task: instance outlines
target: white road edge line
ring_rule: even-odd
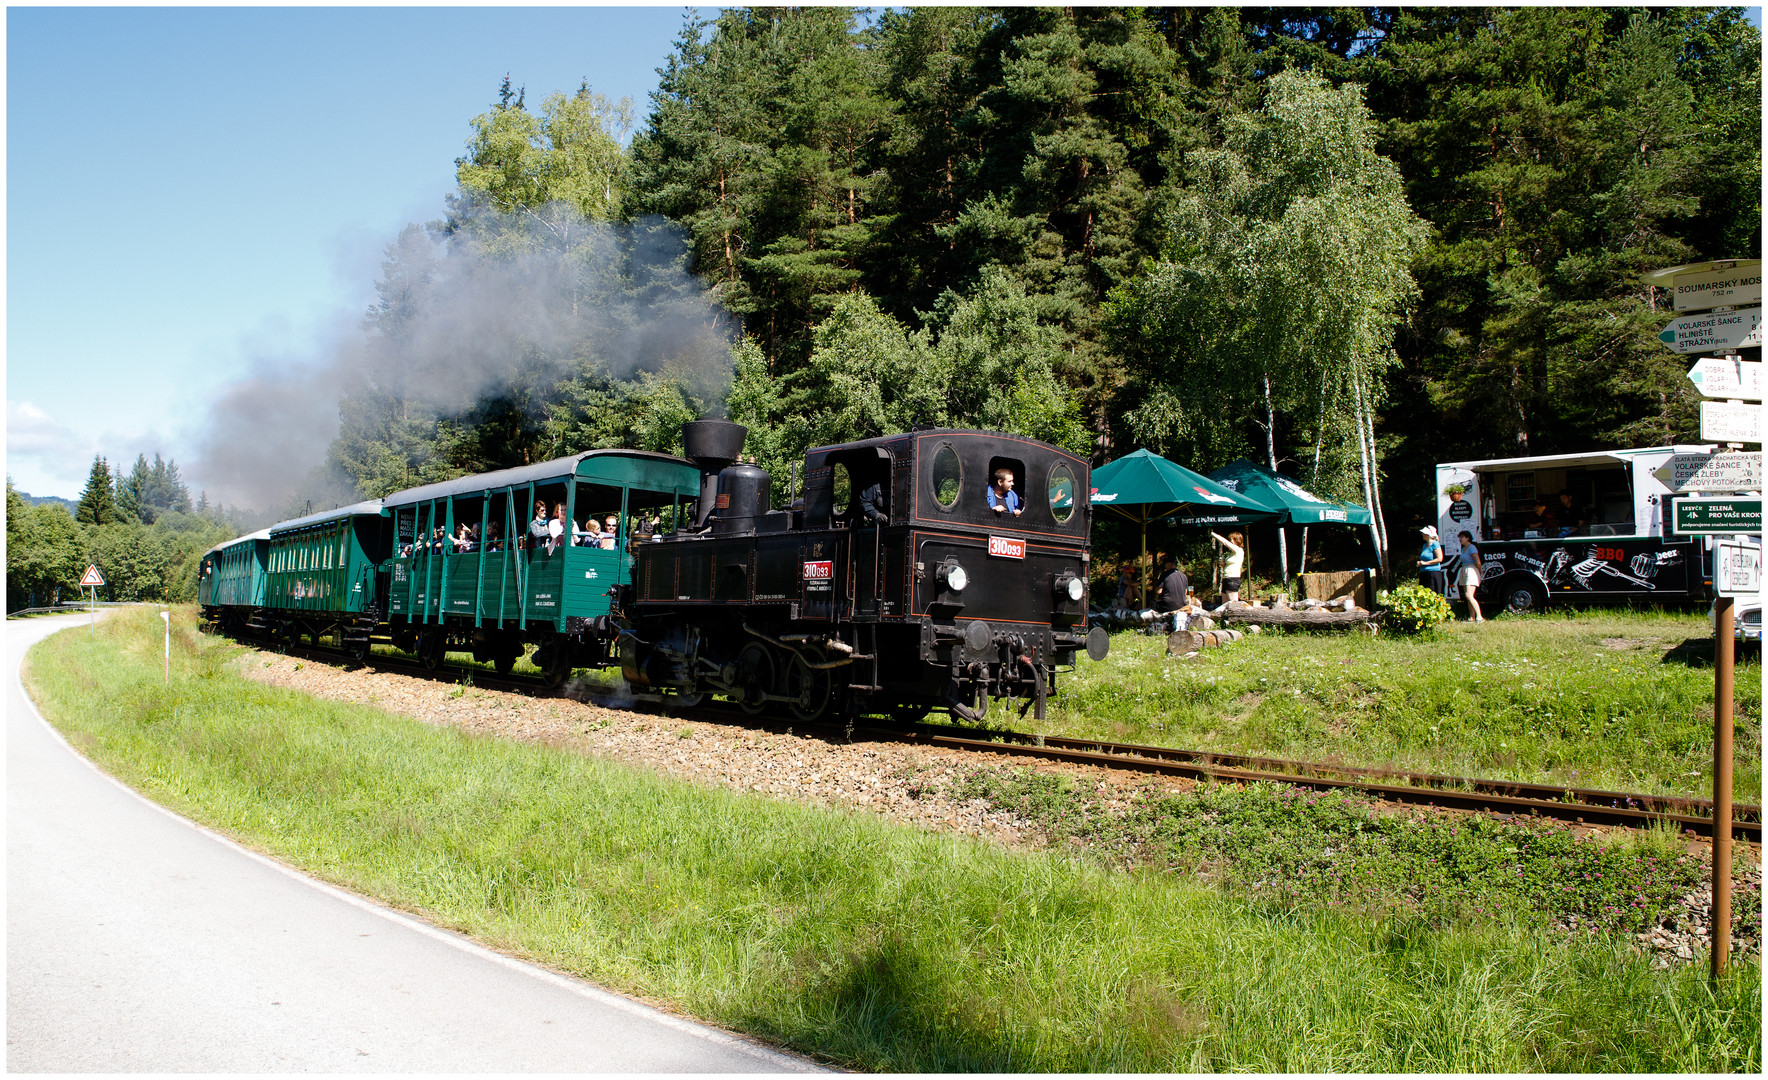
[[[11,673],[20,698],[37,722],[79,762],[122,792],[171,819],[244,856],[331,897],[477,957],[602,1004],[658,1022],[680,1032],[694,1035],[712,1043],[743,1050],[766,1062],[787,1066],[779,1071],[803,1071],[808,1062],[788,1054],[639,1003],[593,985],[496,952],[462,936],[318,880],[166,808],[107,773],[79,751],[43,717],[22,683],[22,653],[20,666]]]

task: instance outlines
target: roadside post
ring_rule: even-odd
[[[103,578],[94,564],[89,564],[80,582],[80,586],[89,589],[90,598],[89,605],[89,629],[95,631],[95,588],[104,584]]]
[[[1756,453],[1719,452],[1703,462],[1678,454],[1658,474],[1676,492],[1730,493],[1747,497],[1726,498],[1711,494],[1671,499],[1671,527],[1676,533],[1731,538],[1712,547],[1715,633],[1714,794],[1711,975],[1716,979],[1724,972],[1729,956],[1735,640],[1735,597],[1760,596],[1762,395],[1760,362],[1745,363],[1737,350],[1761,347],[1761,259],[1738,259],[1677,266],[1643,275],[1645,283],[1669,290],[1678,317],[1662,330],[1658,339],[1675,353],[1720,353],[1696,359],[1687,376],[1704,397],[1701,409],[1701,439],[1725,444],[1728,451],[1742,451],[1749,442],[1759,445]],[[1753,534],[1754,544],[1742,542]]]
[[[165,648],[164,657],[165,685],[169,686],[169,665],[170,643],[169,614],[169,609],[159,612],[165,624]]]

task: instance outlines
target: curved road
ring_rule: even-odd
[[[17,680],[18,665],[28,646],[57,629],[87,625],[85,615],[11,622],[6,626],[7,764],[7,1072],[810,1072],[814,1065],[484,949],[461,937],[300,875],[149,803],[87,762],[41,719]]]

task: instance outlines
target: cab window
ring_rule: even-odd
[[[1049,479],[1047,491],[1052,516],[1059,523],[1066,522],[1072,517],[1075,507],[1075,482],[1071,469],[1064,463],[1059,463],[1052,469]]]
[[[955,506],[962,489],[962,467],[959,455],[950,444],[941,444],[934,456],[931,477],[935,502],[940,509],[949,511]]]

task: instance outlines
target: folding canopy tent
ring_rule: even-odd
[[[1141,525],[1141,558],[1138,565],[1145,563],[1147,526],[1150,521],[1193,509],[1205,515],[1213,510],[1235,514],[1235,521],[1265,521],[1278,517],[1278,510],[1221,485],[1195,472],[1142,448],[1109,463],[1092,472],[1090,503],[1110,509]],[[1142,589],[1145,600],[1148,586],[1145,567]]]
[[[1209,478],[1228,488],[1282,512],[1286,523],[1307,525],[1325,523],[1372,525],[1374,516],[1365,508],[1351,504],[1334,503],[1315,496],[1291,479],[1243,458],[1209,474]]]
[[[1315,496],[1293,480],[1244,457],[1209,474],[1210,479],[1276,514],[1278,525],[1346,524],[1373,527],[1373,515],[1364,507],[1332,502]],[[1269,521],[1221,509],[1200,509],[1179,514],[1183,523],[1207,527],[1245,525],[1257,520]]]

